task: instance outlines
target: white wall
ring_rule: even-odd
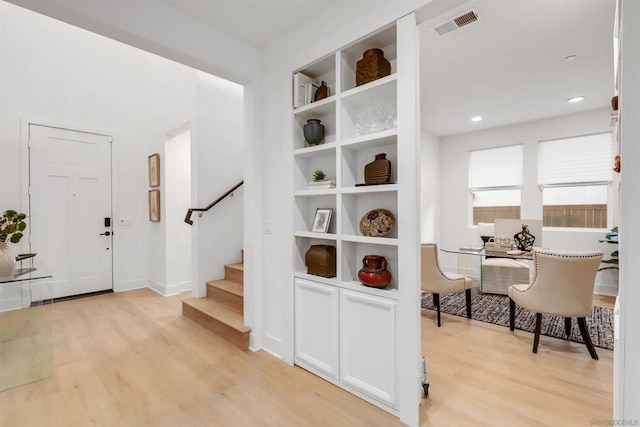
[[[166,281],[165,288],[167,294],[174,294],[191,289],[191,268],[192,258],[191,253],[192,231],[189,225],[184,222],[184,218],[187,211],[191,206],[191,131],[187,130],[176,135],[167,140],[165,148],[165,209],[164,222],[166,229]]]
[[[420,238],[421,236],[421,243],[430,243],[439,241],[440,229],[439,223],[440,219],[440,156],[440,142],[438,137],[422,130],[421,135],[421,215],[420,219],[421,223]]]
[[[537,186],[537,157],[538,141],[611,131],[609,109],[592,111],[486,130],[441,138],[440,151],[440,180],[441,184],[440,213],[440,248],[457,248],[461,246],[480,243],[476,227],[470,226],[470,214],[468,184],[468,150],[518,144],[524,144],[524,180],[522,196],[521,218],[542,219],[542,202],[541,193]],[[606,255],[611,248],[597,241],[605,236],[603,230],[567,229],[545,228],[543,232],[543,243],[545,247],[572,250],[603,250]],[[617,294],[617,283],[613,274],[600,272],[596,280],[597,291],[609,294]],[[458,259],[453,255],[441,254],[441,262],[444,268],[454,270]]]
[[[243,109],[243,86],[203,73],[197,73],[197,115],[192,135],[197,144],[192,148],[191,157],[193,170],[192,175],[192,193],[193,207],[205,207],[243,179],[244,134]],[[194,215],[193,267],[194,293],[197,297],[206,295],[206,281],[224,278],[224,264],[239,262],[241,258],[240,252],[243,247],[243,225],[244,187],[240,187],[232,197],[227,197],[200,218]]]

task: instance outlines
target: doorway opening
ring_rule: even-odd
[[[168,293],[173,294],[178,293],[192,289],[192,249],[192,228],[183,221],[185,213],[191,206],[191,134],[188,124],[168,134],[165,144],[165,186],[166,238],[166,284]]]

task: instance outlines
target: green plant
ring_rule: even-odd
[[[313,181],[315,182],[324,180],[326,177],[326,175],[322,170],[318,169],[314,171],[313,176]]]
[[[610,253],[610,258],[602,261],[602,263],[609,265],[599,268],[598,272],[599,271],[611,269],[619,269],[619,260],[618,258],[619,254],[618,249]],[[616,226],[609,230],[605,236],[605,239],[598,241],[603,242],[610,244],[618,244],[618,227]]]
[[[19,213],[13,210],[6,210],[0,219],[0,243],[5,243],[9,241],[13,243],[18,243],[23,236],[23,232],[26,228],[26,223],[24,220],[27,216],[23,213]]]

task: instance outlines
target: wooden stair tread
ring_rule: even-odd
[[[221,322],[243,334],[248,334],[251,329],[244,325],[243,314],[223,304],[221,304],[209,298],[187,298],[182,300],[183,304],[191,306],[204,314]]]
[[[236,263],[234,264],[230,264],[224,265],[227,267],[238,270],[242,271],[244,270],[244,266],[243,263]]]
[[[206,282],[207,286],[209,286],[217,288],[238,296],[243,298],[243,284],[237,282],[224,279],[219,280],[211,281]]]

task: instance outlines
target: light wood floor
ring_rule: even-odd
[[[54,377],[0,393],[0,426],[108,426],[388,426],[401,425],[396,418],[296,367],[290,367],[264,352],[244,352],[181,316],[180,297],[164,298],[149,290],[138,290],[54,304]],[[600,361],[592,361],[583,345],[542,337],[538,356],[531,353],[532,335],[444,314],[442,328],[434,326],[435,312],[423,310],[423,352],[429,359],[430,394],[420,408],[422,424],[431,426],[510,425],[588,425],[591,419],[610,419],[612,411],[612,352],[599,349]]]
[[[422,354],[428,358],[428,374],[431,385],[428,398],[424,399],[420,412],[422,426],[593,426],[592,420],[611,420],[613,416],[613,351],[596,348],[599,361],[592,360],[584,344],[541,336],[537,355],[532,353],[533,334],[518,330],[510,332],[508,328],[455,316],[443,314],[441,328],[436,327],[436,311],[422,309]],[[594,304],[612,308],[615,301],[613,297],[595,296]]]

